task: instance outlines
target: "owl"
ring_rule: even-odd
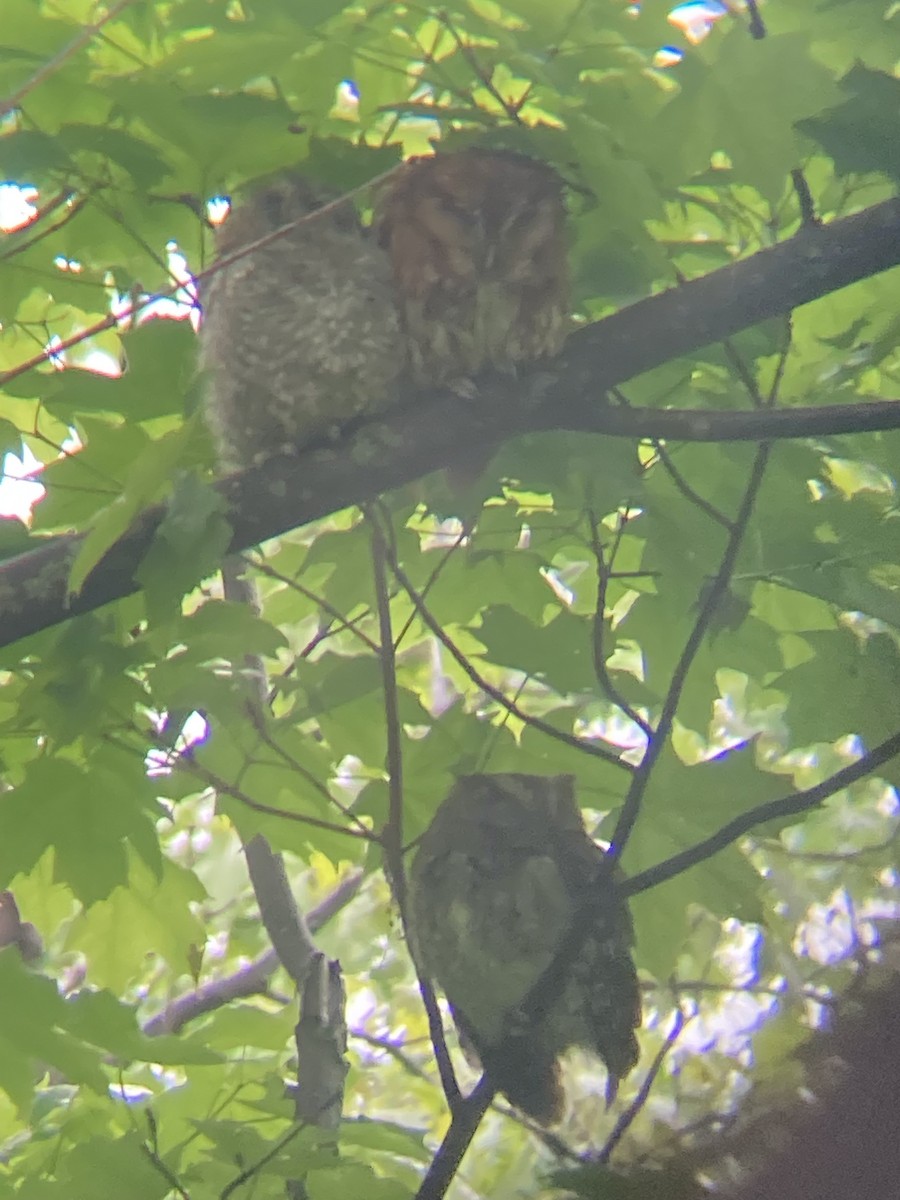
[[[513,152],[473,149],[411,159],[383,185],[376,202],[375,229],[393,267],[412,378],[421,387],[435,387],[461,380],[489,368],[504,370],[559,352],[567,334],[570,309],[565,239],[565,214],[562,179],[550,166]]]
[[[619,1082],[635,1064],[639,1053],[635,1032],[641,1021],[640,987],[630,952],[632,930],[628,911],[605,864],[605,855],[587,834],[574,796],[573,777],[498,774],[461,776],[421,839],[409,877],[413,933],[421,966],[447,996],[463,1045],[473,1047],[495,1086],[517,1107],[545,1126],[561,1119],[564,1103],[558,1057],[571,1046],[587,1049],[602,1059],[608,1071],[607,1098],[612,1100]],[[554,958],[579,909],[591,899],[596,911],[576,960],[564,969],[540,1015],[531,1015],[522,1003]]]
[[[348,200],[317,217],[314,211],[334,198],[294,174],[265,186],[227,218],[218,235],[218,257],[227,256],[292,221],[300,222],[285,235],[229,264],[210,278],[200,295],[204,313],[200,334],[200,365],[207,375],[205,411],[224,469],[243,469],[275,453],[290,452],[331,439],[359,417],[381,411],[397,401],[405,351],[391,266]]]

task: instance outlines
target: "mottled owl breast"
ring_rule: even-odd
[[[393,266],[412,368],[419,384],[433,386],[471,375],[490,367],[502,369],[557,353],[566,339],[570,308],[562,179],[549,165],[512,152],[473,149],[410,159],[382,188],[376,207],[376,228]]]
[[[249,466],[272,454],[295,451],[333,438],[357,418],[383,410],[398,400],[398,384],[404,368],[405,344],[399,326],[396,290],[389,261],[347,200],[318,212],[336,199],[299,176],[288,176],[256,192],[228,217],[217,238],[218,257],[239,255],[213,275],[201,292],[204,315],[200,336],[200,364],[208,376],[205,409],[223,466],[233,469]],[[241,256],[241,249],[286,226],[280,237]]]
[[[413,922],[420,960],[447,996],[464,1041],[474,1047],[496,1085],[512,1102],[540,1121],[558,1121],[564,1104],[556,1060],[569,1046],[581,1046],[600,1056],[608,1068],[608,1095],[637,1061],[636,1027],[641,1021],[640,988],[630,953],[632,934],[628,912],[607,867],[604,854],[585,832],[571,777],[501,774],[463,776],[458,780],[422,838],[410,875]],[[555,962],[566,936],[590,906],[590,916],[576,956],[562,965],[546,1003],[531,1011],[527,1006],[531,992]]]

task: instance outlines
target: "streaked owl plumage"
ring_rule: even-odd
[[[376,205],[375,227],[394,268],[412,377],[420,386],[439,386],[492,367],[504,369],[559,352],[567,334],[570,310],[562,179],[549,165],[509,151],[471,150],[410,159],[381,189]]]
[[[546,1125],[561,1119],[564,1103],[558,1059],[567,1048],[578,1045],[601,1057],[608,1069],[608,1098],[638,1059],[635,1031],[641,1020],[640,987],[630,953],[632,931],[628,910],[604,864],[604,854],[586,833],[570,776],[547,777],[519,774],[461,776],[421,840],[410,875],[414,935],[423,966],[447,996],[463,1042],[471,1043],[493,1082],[515,1106]],[[537,1019],[517,1011],[555,955],[578,910],[591,898],[596,902],[596,916],[576,958]]]
[[[381,411],[397,401],[406,348],[399,325],[395,287],[388,258],[360,223],[352,203],[345,202],[325,213],[302,222],[269,244],[240,258],[213,275],[201,291],[204,318],[200,335],[200,364],[209,374],[205,411],[224,468],[240,470],[276,453],[296,450],[333,437],[360,416]],[[334,198],[293,174],[264,187],[230,214],[217,236],[218,257],[225,257],[288,223],[307,216]]]

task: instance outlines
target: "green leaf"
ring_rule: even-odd
[[[591,647],[591,634],[588,622],[563,609],[542,628],[538,628],[507,606],[496,605],[483,615],[480,624],[474,632],[485,647],[485,657],[495,663],[525,672],[563,694],[589,689],[596,686]]]
[[[167,434],[149,445],[133,463],[119,495],[95,516],[89,530],[79,546],[75,560],[70,570],[68,586],[70,594],[78,594],[88,576],[110,548],[130,527],[141,510],[165,496],[171,488],[176,467],[182,462],[189,436],[189,427],[185,426],[181,430]]]
[[[843,175],[871,172],[880,172],[900,181],[900,80],[885,72],[868,69],[858,62],[841,81],[841,87],[849,96],[843,103],[827,110],[822,115],[798,121],[798,128],[819,142],[833,160],[837,171]]]
[[[807,661],[793,668],[779,681],[791,697],[788,708],[788,719],[794,736],[801,744],[813,741],[831,741],[848,734],[861,734],[869,745],[876,744],[900,727],[900,656],[893,638],[884,633],[860,643],[846,628],[829,633],[809,633],[803,638],[813,655]]]
[[[662,166],[670,179],[683,177],[705,170],[716,151],[726,151],[739,178],[749,183],[771,202],[781,196],[790,172],[801,159],[800,143],[794,129],[797,123],[818,113],[837,97],[831,74],[811,56],[807,34],[771,34],[762,42],[748,38],[745,28],[733,28],[724,38],[710,37],[701,49],[690,54],[680,67],[683,87],[679,97],[665,110],[656,130],[663,159]],[[772,79],[780,80],[777,89],[769,86]]]
[[[54,881],[66,883],[88,907],[105,897],[128,877],[126,844],[131,840],[141,846],[150,831],[143,813],[138,810],[119,777],[98,772],[89,774],[63,759],[43,758],[29,764],[24,782],[0,799],[0,879],[5,884],[16,874],[31,870],[49,846],[55,847]]]
[[[93,1189],[99,1194],[113,1195],[123,1179],[128,1179],[129,1196],[136,1200],[164,1200],[170,1190],[169,1181],[147,1155],[144,1141],[137,1131],[133,1130],[115,1139],[95,1137],[78,1143],[69,1149],[60,1172],[62,1185],[74,1195],[89,1195]]]
[[[208,1065],[220,1061],[219,1056],[198,1038],[184,1037],[147,1037],[140,1030],[133,1007],[123,1003],[107,990],[92,991],[87,989],[79,992],[70,1002],[68,1013],[68,1029],[83,1041],[101,1047],[118,1058],[127,1061],[139,1060],[164,1064]]]
[[[70,1033],[67,1006],[52,980],[25,970],[15,949],[8,948],[0,953],[0,986],[4,999],[4,1018],[0,1041],[0,1084],[23,1109],[32,1097],[20,1090],[26,1072],[30,1074],[36,1061],[53,1065],[72,1083],[83,1084],[99,1092],[106,1091],[106,1079],[101,1067],[99,1054],[85,1047]]]
[[[90,964],[91,977],[97,984],[120,991],[145,968],[148,954],[156,953],[180,974],[188,972],[190,947],[203,944],[205,940],[203,925],[191,912],[191,905],[203,899],[204,891],[195,874],[166,861],[159,880],[133,855],[129,855],[127,885],[116,888],[107,899],[98,903],[76,920],[67,939],[67,947],[83,953]]]
[[[149,620],[154,623],[161,622],[180,612],[181,600],[195,585],[215,571],[231,541],[233,531],[225,518],[226,505],[223,497],[194,473],[180,475],[176,478],[165,514],[154,534],[153,540],[135,574],[135,579],[142,587]]]

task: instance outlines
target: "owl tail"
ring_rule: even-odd
[[[540,1047],[540,1033],[512,1033],[497,1046],[488,1048],[475,1034],[469,1021],[458,1008],[451,1006],[461,1045],[467,1059],[476,1068],[480,1064],[496,1089],[504,1094],[512,1105],[543,1126],[559,1123],[564,1112],[565,1098],[557,1056]]]
[[[555,1055],[543,1051],[537,1041],[537,1036],[533,1039],[514,1037],[492,1050],[481,1052],[482,1061],[491,1081],[507,1098],[512,1105],[544,1126],[556,1124],[563,1116],[565,1096],[561,1081],[559,1064]]]

